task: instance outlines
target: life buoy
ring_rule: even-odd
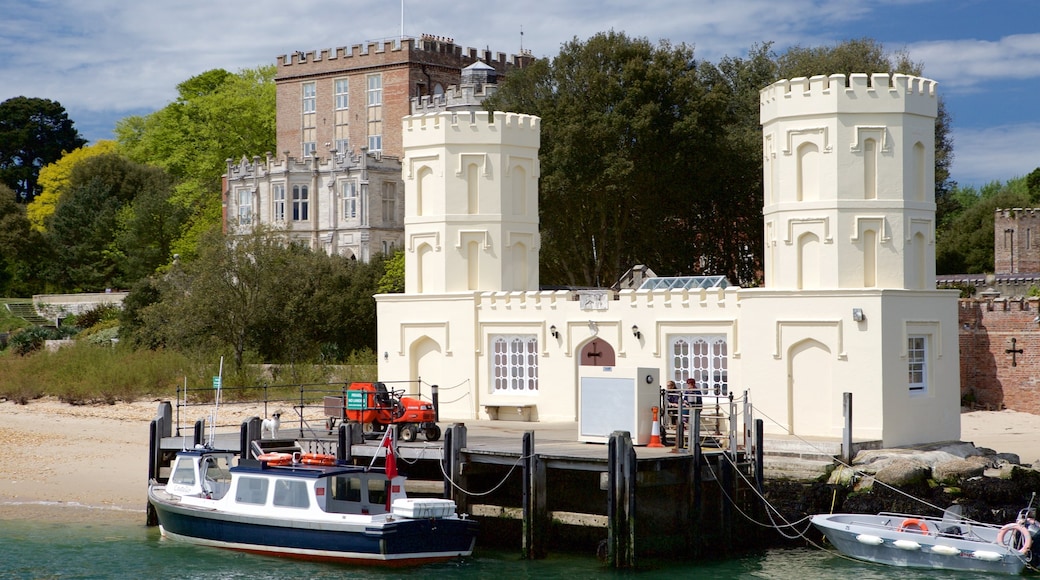
[[[1027,529],[1023,526],[1017,523],[1010,523],[1003,526],[1000,530],[997,536],[997,543],[1006,546],[1011,549],[1015,549],[1019,554],[1024,555],[1028,554],[1030,550],[1032,539]],[[1022,545],[1016,549],[1017,542],[1014,533],[1017,533],[1022,539],[1021,541]],[[1007,543],[1004,541],[1009,532],[1014,532],[1007,539]]]
[[[257,456],[256,459],[260,461],[265,462],[269,465],[279,466],[280,465],[289,465],[292,461],[292,455],[288,453],[264,453]]]
[[[928,534],[929,530],[927,524],[916,518],[906,518],[901,524],[897,530],[900,532],[916,531],[921,534]]]
[[[336,464],[336,456],[328,454],[304,453],[301,457],[301,463],[311,465],[331,466]]]

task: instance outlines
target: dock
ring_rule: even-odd
[[[735,516],[736,512],[759,513],[762,484],[761,442],[748,429],[734,425],[721,437],[697,437],[698,445],[677,446],[665,436],[666,447],[635,446],[628,431],[613,432],[606,443],[580,443],[577,424],[493,420],[443,424],[443,440],[403,442],[397,444],[398,468],[409,478],[405,488],[412,496],[449,497],[466,513],[482,522],[478,545],[520,550],[522,558],[544,558],[553,546],[593,551],[615,568],[634,568],[638,558],[713,555],[747,537],[749,524]],[[166,481],[175,452],[205,442],[216,448],[241,453],[255,443],[268,450],[290,445],[305,452],[331,453],[346,461],[363,465],[383,461],[379,439],[365,438],[360,424],[342,423],[335,429],[313,429],[284,420],[277,439],[261,439],[259,417],[243,422],[238,429],[206,434],[204,420],[174,433],[171,403],[163,402],[151,424],[149,480]]]

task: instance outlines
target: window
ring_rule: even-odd
[[[186,485],[195,485],[195,470],[193,462],[187,459],[181,459],[178,462],[174,471],[169,480],[171,484]]]
[[[349,153],[349,139],[337,139],[335,142],[335,147],[338,153],[345,154]]]
[[[252,192],[246,188],[242,188],[237,191],[238,203],[238,221],[239,225],[247,225],[251,223],[252,219]]]
[[[537,340],[534,335],[500,335],[492,337],[492,387],[494,393],[509,394],[535,393],[538,389],[538,369]]]
[[[381,135],[370,135],[368,139],[368,145],[369,151],[382,151],[382,146]]]
[[[316,85],[312,82],[302,84],[302,111],[304,114],[316,112]]]
[[[367,76],[368,89],[367,93],[368,97],[368,106],[370,107],[382,105],[382,81],[380,73]]]
[[[728,396],[728,351],[726,337],[709,335],[700,336],[676,336],[671,339],[670,358],[670,378],[681,385],[689,378],[693,378],[698,388],[709,395]]]
[[[343,219],[356,219],[358,206],[357,185],[355,181],[349,180],[342,182],[343,214]]]
[[[280,479],[275,482],[275,487],[273,501],[274,506],[298,508],[306,508],[310,505],[308,496],[307,483],[303,481],[284,480]]]
[[[316,150],[316,142],[305,142],[302,144],[303,156],[306,157],[314,157]]]
[[[237,503],[242,503],[262,505],[266,503],[268,486],[269,481],[265,478],[243,477],[239,479],[235,497]]]
[[[308,189],[307,185],[293,185],[292,203],[293,221],[308,221],[309,217],[308,212],[309,208]]]
[[[384,224],[396,224],[396,184],[391,182],[383,182],[382,201],[382,213]]]
[[[286,192],[284,184],[276,184],[272,186],[272,210],[273,220],[277,222],[284,222],[286,214]]]
[[[928,337],[923,335],[909,335],[907,349],[909,390],[911,394],[922,394],[927,392],[927,385]]]
[[[336,110],[343,110],[348,108],[349,102],[348,79],[345,78],[341,79],[336,79],[334,84],[335,98],[335,106]]]

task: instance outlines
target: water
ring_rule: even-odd
[[[342,578],[373,579],[424,577],[471,579],[489,578],[514,579],[556,579],[611,578],[672,579],[689,577],[719,579],[880,580],[888,579],[913,580],[965,580],[978,575],[946,572],[908,570],[850,561],[815,548],[775,550],[728,561],[672,563],[649,562],[637,571],[617,571],[606,568],[593,557],[557,553],[541,561],[523,561],[514,553],[478,549],[474,557],[464,561],[436,564],[401,570],[350,567],[265,557],[185,544],[160,538],[159,530],[132,522],[130,517],[108,518],[95,514],[65,522],[51,515],[45,521],[21,519],[0,519],[0,579],[111,579],[118,578],[227,579],[257,580],[291,578],[323,579]]]

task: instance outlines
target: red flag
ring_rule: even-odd
[[[385,465],[385,470],[388,478],[392,479],[398,475],[392,434],[385,438],[383,444],[386,448]]]

